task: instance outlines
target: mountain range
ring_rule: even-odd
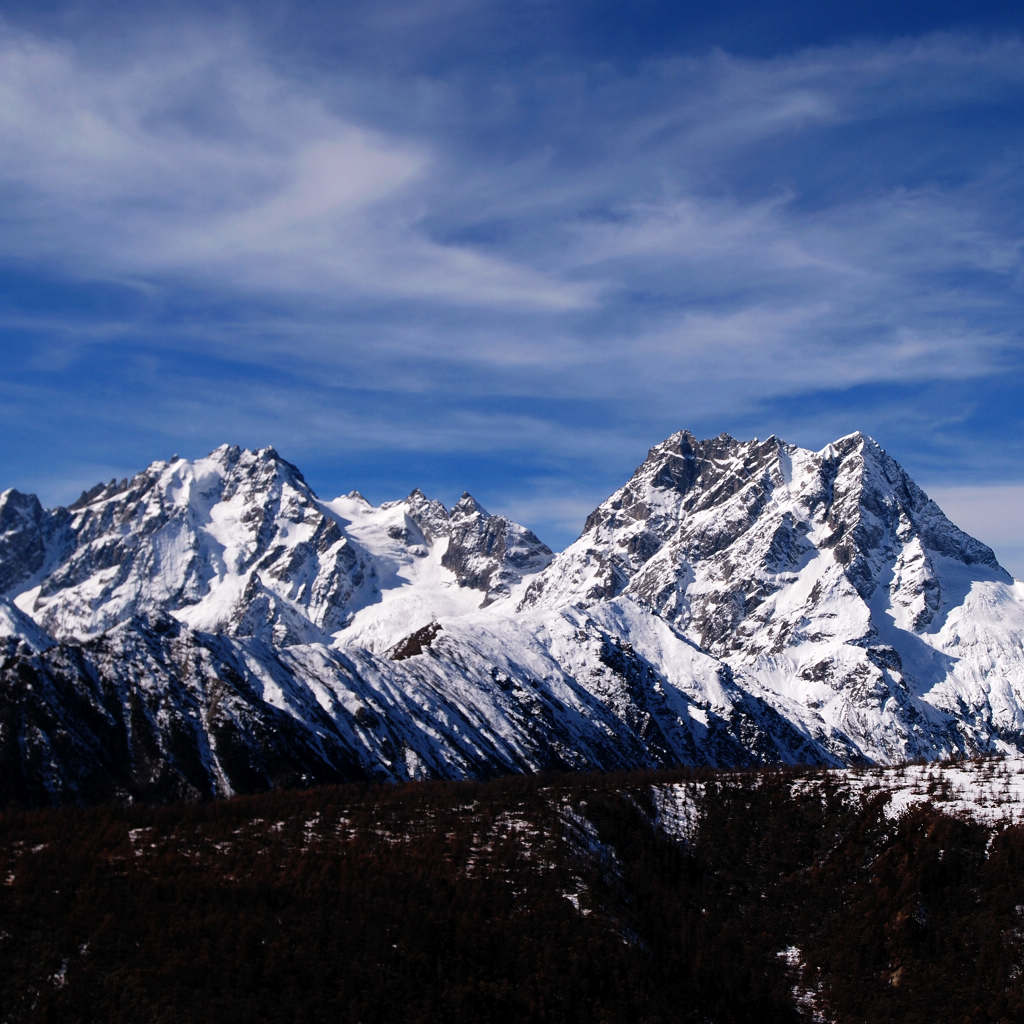
[[[512,772],[702,765],[722,767],[774,763],[883,764],[964,754],[1024,753],[1024,592],[985,545],[957,528],[881,447],[858,432],[812,452],[778,440],[698,439],[683,430],[655,446],[628,481],[589,515],[579,539],[556,555],[528,529],[487,511],[467,493],[450,509],[418,491],[375,507],[355,491],[330,501],[317,497],[298,469],[268,447],[254,452],[224,445],[202,459],[158,461],[134,477],[97,486],[66,508],[44,509],[36,497],[9,490],[0,494],[0,804],[189,798],[327,781],[483,777]]]

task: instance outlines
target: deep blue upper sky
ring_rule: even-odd
[[[532,526],[555,547],[572,539],[589,509],[623,482],[651,445],[682,426],[702,435],[779,436],[814,449],[856,428],[874,435],[962,525],[989,543],[1018,577],[1024,575],[1024,271],[1024,19],[1005,4],[719,4],[440,0],[434,3],[168,4],[139,15],[132,5],[6,3],[0,31],[0,486],[35,491],[49,504],[71,501],[82,488],[174,454],[197,456],[226,441],[254,447],[273,443],[325,497],[357,487],[377,502],[420,487],[450,504],[463,489]]]

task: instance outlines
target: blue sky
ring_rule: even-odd
[[[222,442],[278,447],[325,497],[357,487],[376,502],[420,487],[450,504],[463,490],[530,525],[556,548],[575,536],[587,511],[623,482],[651,445],[682,426],[700,435],[779,436],[814,449],[856,428],[874,435],[961,524],[992,545],[1015,575],[1024,577],[1024,23],[1007,6],[746,4],[483,2],[167,4],[142,15],[109,4],[6,4],[0,27],[0,485],[38,492],[47,504],[67,502],[95,481],[132,473],[157,457],[201,455]]]

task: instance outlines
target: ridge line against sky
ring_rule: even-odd
[[[0,430],[0,486],[37,491],[48,504],[69,501],[95,480],[128,474],[175,451],[196,458],[225,441],[257,448],[271,442],[327,496],[357,487],[376,502],[420,487],[450,504],[466,488],[490,508],[524,520],[554,548],[572,539],[584,514],[624,481],[648,447],[683,426],[700,435],[778,436],[811,449],[858,428],[877,438],[963,527],[994,547],[1011,572],[1024,576],[1024,345],[1024,173],[1024,40],[1003,9],[913,5],[887,16],[849,6],[826,16],[810,5],[726,6],[713,14],[673,4],[499,4],[455,0],[431,5],[253,5],[209,11],[183,3],[143,15],[101,4],[10,5],[0,25]]]

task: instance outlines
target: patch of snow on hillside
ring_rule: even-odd
[[[882,769],[847,769],[830,772],[829,776],[853,797],[881,790],[890,794],[886,814],[894,819],[912,806],[929,803],[945,813],[965,816],[986,825],[1024,822],[1024,758],[1016,757],[947,764],[924,764]]]

